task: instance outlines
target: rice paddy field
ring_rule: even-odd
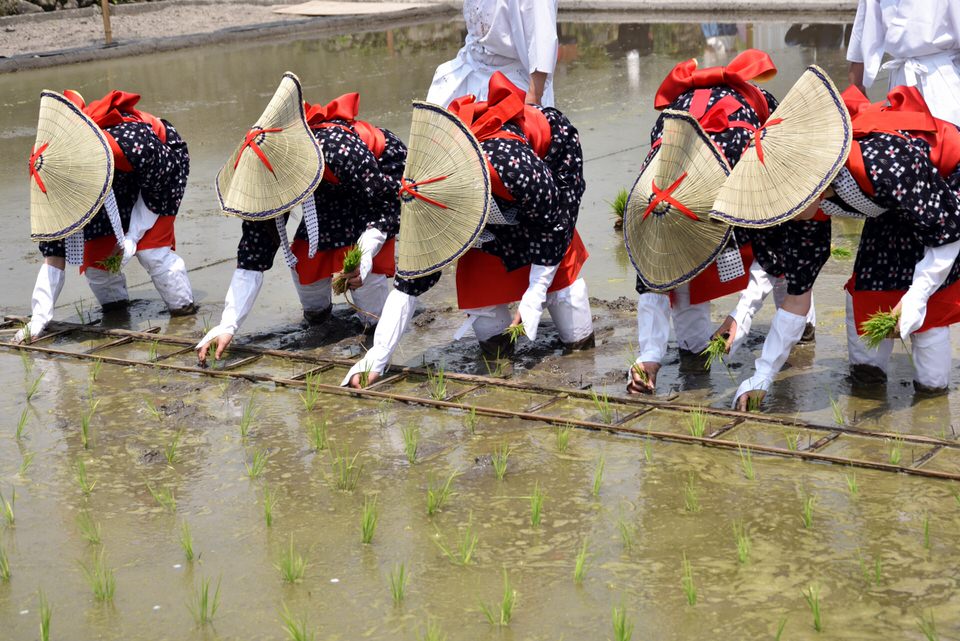
[[[955,639],[960,637],[960,484],[934,478],[763,454],[747,444],[793,450],[811,447],[818,434],[747,420],[728,434],[746,447],[726,449],[564,426],[564,422],[610,423],[635,409],[619,401],[636,332],[632,271],[613,228],[609,202],[634,179],[647,147],[652,92],[675,60],[695,55],[717,65],[732,54],[705,49],[699,25],[565,23],[556,99],[582,133],[588,186],[579,228],[592,255],[584,273],[593,296],[598,348],[564,355],[549,321],[535,346],[523,339],[513,363],[485,364],[474,344],[447,339],[462,320],[453,306],[452,276],[427,296],[396,362],[432,366],[431,378],[414,375],[396,384],[396,393],[424,399],[461,394],[457,407],[443,408],[181,371],[0,348],[0,639],[23,640],[48,639],[593,639],[678,641],[692,639]],[[211,184],[237,135],[256,118],[284,70],[299,73],[311,103],[359,89],[362,115],[406,136],[410,99],[422,98],[437,63],[453,56],[462,38],[457,24],[413,24],[390,31],[204,49],[0,76],[0,197],[8,214],[0,222],[0,267],[5,273],[2,312],[25,314],[38,259],[28,240],[23,160],[32,144],[39,90],[72,87],[91,97],[115,87],[144,93],[143,108],[171,119],[191,146],[193,175],[178,225],[178,243],[203,309],[198,317],[170,320],[138,265],[127,272],[134,302],[127,314],[103,317],[81,279],[70,274],[57,319],[197,338],[218,319],[239,234],[239,222],[218,215]],[[837,250],[817,284],[817,342],[796,349],[768,401],[765,413],[856,432],[822,445],[823,454],[909,468],[929,452],[914,436],[947,443],[922,467],[949,474],[960,473],[956,431],[957,397],[913,398],[908,358],[898,346],[886,387],[855,390],[846,379],[841,286],[849,275],[859,229],[837,220],[832,235]],[[643,429],[685,435],[710,434],[724,422],[690,407],[727,408],[738,381],[749,372],[772,313],[764,309],[746,350],[709,370],[679,361],[672,348],[659,378],[658,400],[686,404],[683,412],[656,412],[630,419]],[[302,326],[294,292],[278,262],[238,342],[344,360],[362,353],[362,338],[344,305],[321,329]],[[844,73],[841,25],[796,26],[773,22],[740,25],[739,45],[766,48],[782,70],[770,88],[780,96],[806,65],[815,62],[839,79]],[[526,411],[550,400],[533,391],[493,385],[473,392],[463,381],[438,379],[443,370],[572,389],[592,387],[597,399],[570,396],[540,410],[557,418],[551,422],[470,413],[473,406]],[[164,342],[110,346],[113,358],[192,365],[191,356]],[[295,378],[308,367],[266,355],[242,371],[266,377]],[[45,346],[71,352],[103,348],[111,338],[89,332],[52,338]],[[337,384],[340,372],[317,373],[316,383]],[[734,300],[714,305],[718,324]]]

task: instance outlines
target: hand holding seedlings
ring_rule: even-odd
[[[868,317],[868,320],[861,324],[861,328],[862,332],[861,339],[869,349],[878,349],[880,345],[885,339],[894,337],[899,323],[899,311],[897,308],[897,313],[889,312],[877,312]]]
[[[198,360],[201,366],[205,366],[208,354],[215,360],[221,360],[223,355],[233,338],[233,334],[228,333],[224,333],[215,337],[208,342],[201,345],[198,349]],[[210,353],[211,346],[213,349],[213,353]]]
[[[660,368],[660,364],[655,362],[642,362],[638,361],[630,364],[629,374],[630,378],[627,388],[628,393],[635,394],[641,393],[646,394],[651,394],[655,393],[657,374]]]
[[[521,336],[526,336],[525,328],[521,319],[519,311],[516,311],[512,323],[504,330],[503,334],[508,337],[511,344],[515,344]]]
[[[354,246],[349,249],[344,258],[341,272],[334,275],[332,283],[332,289],[335,294],[343,294],[349,289],[356,289],[363,285],[359,273],[359,269],[363,253],[359,246]]]

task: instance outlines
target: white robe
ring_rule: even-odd
[[[558,54],[558,40],[556,26],[557,0],[465,0],[463,10],[468,32],[463,46],[454,59],[437,67],[426,101],[446,107],[454,98],[473,93],[479,101],[487,98],[488,82],[494,72],[501,71],[512,82],[525,91],[529,88],[531,74],[537,70],[548,74],[541,103],[545,106],[554,106],[552,81]]]
[[[901,85],[918,87],[935,117],[960,125],[960,0],[860,0],[847,53],[847,61],[864,63],[864,86],[871,87],[881,69],[889,69],[890,88]],[[881,66],[884,53],[893,58]]]

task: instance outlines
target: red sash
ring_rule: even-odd
[[[378,128],[365,121],[355,120],[359,110],[359,94],[355,92],[342,95],[325,105],[304,103],[307,122],[311,129],[318,129],[332,127],[337,127],[358,135],[377,160],[382,156],[386,143],[384,133]],[[323,179],[333,184],[339,184],[339,179],[330,171],[329,166],[325,166]],[[336,120],[348,121],[350,127],[329,121]]]
[[[344,258],[352,246],[344,246],[338,248],[318,251],[312,259],[308,257],[309,249],[308,241],[296,238],[291,244],[291,250],[297,258],[296,270],[301,284],[308,285],[329,277],[342,270]],[[383,245],[377,255],[373,258],[372,273],[393,277],[395,272],[395,238],[390,238]]]
[[[880,311],[890,312],[899,302],[907,290],[881,291],[860,291],[855,289],[855,274],[847,282],[844,287],[852,297],[855,323],[858,334],[862,334],[862,324],[868,320],[870,316]],[[924,322],[918,332],[922,332],[937,327],[945,327],[960,322],[960,280],[934,293],[928,301]]]
[[[746,288],[749,282],[749,270],[753,260],[752,246],[749,242],[740,247],[740,253],[744,266],[744,275],[725,282],[720,281],[718,268],[714,260],[708,267],[689,282],[690,301],[691,305],[703,303],[732,294],[739,292]],[[673,299],[674,293],[671,291],[671,302]]]
[[[508,272],[500,259],[488,253],[475,249],[471,249],[459,259],[456,269],[456,282],[459,309],[468,309],[512,303],[520,300],[529,285],[530,266],[525,267]],[[582,267],[589,255],[578,233],[575,231],[571,242],[559,266],[548,292],[554,292],[570,286],[579,276]]]
[[[154,224],[137,244],[138,251],[163,247],[176,248],[174,224],[176,216],[159,216]],[[116,236],[111,234],[84,242],[84,258],[80,270],[81,275],[89,268],[102,269],[102,265],[98,264],[110,257],[117,248]]]

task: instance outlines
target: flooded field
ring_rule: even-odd
[[[572,429],[565,450],[556,426],[514,418],[495,418],[391,402],[321,394],[316,400],[287,387],[0,350],[0,495],[12,505],[7,519],[0,501],[0,546],[11,570],[9,580],[0,580],[0,639],[38,639],[40,588],[52,608],[52,639],[281,639],[284,609],[323,639],[418,639],[434,624],[450,639],[614,639],[612,608],[622,607],[640,639],[924,639],[931,620],[944,640],[960,636],[958,486],[945,481]],[[0,76],[0,194],[6,215],[0,221],[0,267],[5,277],[0,310],[26,314],[39,257],[28,239],[26,171],[40,89],[76,88],[91,98],[115,87],[144,94],[143,107],[173,121],[190,145],[193,173],[178,225],[178,250],[187,262],[202,313],[196,318],[169,319],[139,265],[127,272],[136,301],[128,314],[103,318],[81,278],[70,274],[57,318],[199,337],[205,323],[216,323],[233,266],[240,222],[217,214],[212,180],[242,130],[256,119],[284,70],[297,72],[312,103],[358,90],[362,117],[407,136],[410,100],[422,98],[437,63],[453,56],[461,41],[460,24],[417,24],[388,32],[203,49]],[[428,295],[397,360],[410,365],[439,364],[457,372],[509,374],[517,380],[619,393],[636,334],[634,275],[612,224],[608,201],[633,182],[647,148],[653,92],[668,69],[684,56],[719,65],[734,53],[705,48],[700,25],[563,24],[556,100],[582,133],[588,186],[579,228],[592,255],[583,271],[595,301],[598,349],[564,356],[549,322],[538,345],[524,344],[513,364],[491,373],[472,343],[451,341],[461,318],[453,306],[452,276]],[[817,342],[795,350],[766,410],[828,426],[838,417],[850,428],[955,440],[956,397],[914,400],[907,356],[897,347],[887,388],[868,395],[847,383],[841,290],[853,264],[849,258],[830,260],[816,287]],[[324,328],[301,328],[296,295],[278,261],[238,341],[326,356],[355,357],[363,347],[345,306]],[[781,96],[808,63],[820,64],[838,80],[845,76],[842,26],[740,25],[737,45],[769,50],[781,72],[769,88]],[[676,393],[680,402],[726,407],[736,387],[725,371],[684,367],[671,349],[660,378],[661,398]],[[925,448],[893,440],[844,438],[825,446],[823,453],[880,462],[918,460]],[[519,410],[539,404],[537,394],[498,388],[463,397],[463,403]],[[815,436],[743,424],[730,437],[780,447]],[[766,308],[755,324],[758,334],[729,364],[735,378],[750,367],[772,312]],[[116,579],[113,599],[98,601],[87,578],[100,560]],[[204,580],[220,600],[211,625],[198,625],[195,596]],[[499,621],[505,573],[517,597],[509,627],[488,624],[484,604]],[[294,378],[306,368],[265,356],[248,371]],[[591,404],[567,399],[548,410],[568,419],[595,420]],[[175,348],[112,347],[109,353],[136,361],[170,354]],[[690,417],[680,414],[645,421],[645,429],[684,433]],[[837,220],[833,243],[856,251],[858,226]],[[960,472],[957,449],[944,449],[926,466],[944,472]],[[103,346],[109,339],[89,334],[82,344],[55,339],[54,346],[75,351]],[[390,585],[400,563],[409,577],[403,599],[395,605]],[[369,543],[362,543],[364,507],[378,518]],[[429,515],[428,493],[437,501],[450,477],[450,496]],[[428,395],[425,382],[403,382],[402,393]],[[821,633],[815,630],[811,603],[819,604]],[[185,528],[192,542],[193,560],[184,553]],[[296,556],[306,561],[303,577],[296,577]],[[733,303],[715,305],[717,322]],[[539,525],[531,512],[542,493]],[[336,383],[333,369],[318,382]]]

